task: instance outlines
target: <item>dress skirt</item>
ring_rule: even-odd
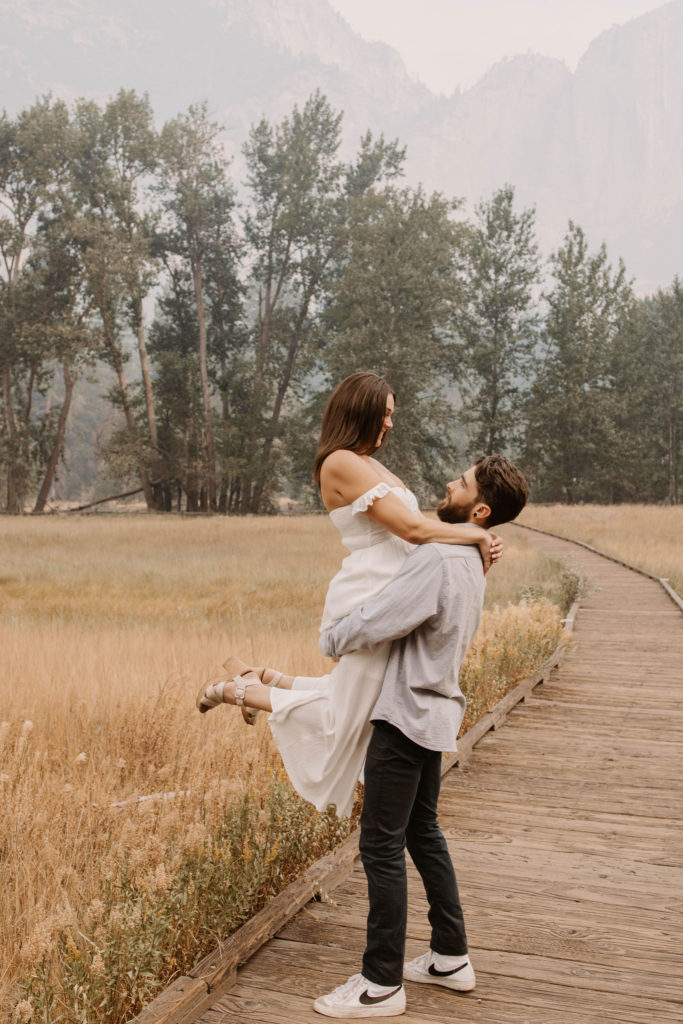
[[[292,690],[273,688],[271,692],[273,711],[269,718],[269,724],[287,772],[296,791],[322,811],[334,805],[338,816],[349,815],[353,807],[355,784],[361,777],[366,753],[372,733],[370,714],[381,688],[391,643],[385,642],[372,652],[361,651],[343,656],[330,674],[319,677],[296,677]]]

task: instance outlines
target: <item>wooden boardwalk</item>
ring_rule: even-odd
[[[656,582],[574,545],[535,534],[531,540],[554,557],[569,558],[591,583],[576,619],[574,641],[559,670],[511,713],[504,727],[488,734],[476,747],[466,769],[453,770],[444,778],[440,815],[458,874],[478,984],[474,992],[460,995],[429,986],[407,984],[406,1024],[458,1021],[492,1024],[647,1024],[683,1021],[683,703],[683,614]],[[311,1009],[312,1000],[360,969],[366,910],[365,878],[360,865],[324,902],[309,903],[239,971],[236,983],[197,1019],[198,1024],[319,1024],[324,1019]],[[426,905],[417,873],[409,864],[410,906],[407,957],[418,955],[429,944]]]

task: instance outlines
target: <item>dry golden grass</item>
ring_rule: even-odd
[[[526,507],[520,518],[520,522],[585,542],[596,548],[668,580],[673,588],[683,596],[683,506],[623,505],[610,506],[592,505],[532,505]]]
[[[0,862],[0,1007],[8,1008],[23,996],[16,1018],[26,1017],[38,988],[18,988],[59,962],[70,973],[67,988],[93,992],[86,1018],[91,1022],[124,1020],[154,992],[162,971],[187,970],[199,952],[217,942],[216,921],[238,924],[277,886],[344,834],[344,828],[292,803],[278,780],[278,759],[263,716],[256,729],[247,729],[234,709],[199,717],[194,707],[195,690],[233,650],[246,659],[312,675],[327,668],[317,649],[317,625],[327,584],[344,552],[326,517],[227,520],[105,516],[85,518],[1,520],[0,633],[0,812],[3,822]],[[509,658],[514,646],[532,648],[530,637],[543,634],[530,659],[542,660],[559,636],[559,613],[538,599],[502,628],[492,612],[482,634],[490,666],[498,649],[498,669],[485,673],[490,681],[522,676],[533,665]],[[524,538],[509,540],[504,561],[490,575],[488,605],[561,596],[557,565],[531,551]],[[126,1002],[98,1010],[94,1002],[112,990],[112,963],[124,955],[135,959],[139,976],[124,985]],[[224,904],[227,883],[233,914],[198,921],[217,883],[204,874],[222,859],[235,875],[222,875],[219,893]],[[40,1020],[81,1020],[76,1009],[60,1001],[54,1009],[41,1008]],[[159,917],[179,939],[172,956],[153,930]]]

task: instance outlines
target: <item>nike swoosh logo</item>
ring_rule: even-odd
[[[398,986],[395,990],[384,995],[373,997],[369,995],[367,990],[360,995],[359,1002],[363,1005],[373,1005],[387,1000],[400,991],[401,986]]]
[[[454,975],[467,966],[467,960],[463,964],[449,971],[441,971],[435,968],[434,964],[431,964],[428,970],[429,974],[436,977],[445,977]]]

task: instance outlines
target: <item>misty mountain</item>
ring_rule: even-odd
[[[583,226],[593,248],[605,239],[612,261],[621,255],[643,291],[666,284],[683,269],[683,22],[683,0],[674,0],[653,12],[602,33],[590,46],[574,74],[561,62],[533,54],[498,62],[475,86],[448,99],[436,97],[408,74],[399,56],[388,45],[364,42],[324,0],[196,0],[190,5],[171,0],[137,0],[25,0],[21,4],[0,0],[0,102],[12,115],[47,91],[70,100],[82,94],[103,101],[122,86],[148,92],[160,121],[176,114],[191,102],[206,98],[213,115],[226,125],[228,150],[237,157],[250,124],[264,114],[277,120],[319,87],[345,115],[345,148],[350,155],[367,126],[408,145],[407,180],[463,197],[471,205],[508,181],[516,187],[520,203],[537,205],[540,242],[546,251],[560,243],[570,217]]]
[[[669,282],[675,273],[683,272],[683,53],[683,0],[676,0],[653,12],[602,33],[591,45],[573,74],[561,62],[533,55],[521,56],[497,64],[471,89],[447,101],[404,134],[411,156],[411,174],[428,184],[475,199],[488,194],[506,180],[514,184],[523,204],[537,203],[540,240],[546,249],[556,244],[570,217],[584,227],[593,246],[606,239],[611,257],[623,256],[630,272],[636,274],[642,289]]]

